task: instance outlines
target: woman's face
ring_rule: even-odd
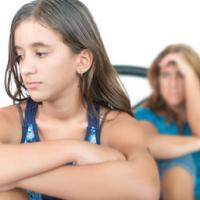
[[[14,36],[15,47],[22,78],[30,96],[36,101],[55,100],[55,98],[59,98],[67,95],[73,92],[78,90],[79,86],[79,77],[77,74],[77,67],[79,63],[79,59],[78,54],[74,54],[71,50],[62,40],[60,35],[55,31],[43,25],[34,20],[30,19],[23,22],[17,26]]]
[[[184,79],[175,62],[170,62],[163,64],[163,60],[166,58],[163,58],[159,65],[159,87],[161,95],[167,104],[172,108],[174,108],[182,106],[184,102],[185,98],[185,83]]]

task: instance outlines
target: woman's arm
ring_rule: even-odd
[[[160,133],[159,134],[154,126],[154,125],[149,122],[145,121],[139,121],[140,124],[146,134],[147,142],[153,156],[157,159],[166,159],[175,158],[181,156],[198,151],[200,150],[200,138],[193,136],[188,136],[190,137],[184,136],[183,136],[162,135]]]
[[[198,136],[200,136],[200,102],[199,104],[200,96],[200,83],[199,78],[198,78],[196,73],[192,70],[190,72],[189,71],[185,77],[185,82],[186,100],[186,108],[187,118],[189,122],[190,126],[192,130],[193,135]]]
[[[105,123],[102,135],[102,140],[104,144],[119,150],[127,156],[127,161],[112,161],[104,163],[79,166],[70,166],[62,167],[18,182],[17,186],[21,188],[28,189],[65,199],[84,199],[91,200],[99,199],[103,200],[122,199],[142,199],[155,200],[159,198],[159,178],[156,166],[153,160],[147,151],[145,145],[144,146],[143,134],[141,130],[131,117],[125,114],[120,114],[120,117],[112,121]]]

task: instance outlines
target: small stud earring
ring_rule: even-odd
[[[80,75],[81,81],[83,78],[83,73],[81,71]]]
[[[81,81],[83,77],[83,73],[81,69],[80,70],[79,68],[78,73],[80,75]]]

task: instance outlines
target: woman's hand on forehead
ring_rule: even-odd
[[[192,70],[192,68],[181,53],[172,53],[174,54],[169,54],[164,57],[159,64],[159,65],[161,68],[171,65],[175,65],[184,77],[185,76]]]
[[[165,67],[171,64],[173,64],[178,65],[179,61],[184,58],[180,58],[181,56],[182,55],[175,53],[177,54],[173,53],[175,54],[169,54],[167,55],[160,61],[159,66],[161,67]]]

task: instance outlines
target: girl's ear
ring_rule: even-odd
[[[92,52],[87,49],[84,49],[84,51],[83,49],[79,55],[79,63],[77,67],[77,73],[82,75],[83,74],[89,70],[92,65],[93,61],[93,56]]]

